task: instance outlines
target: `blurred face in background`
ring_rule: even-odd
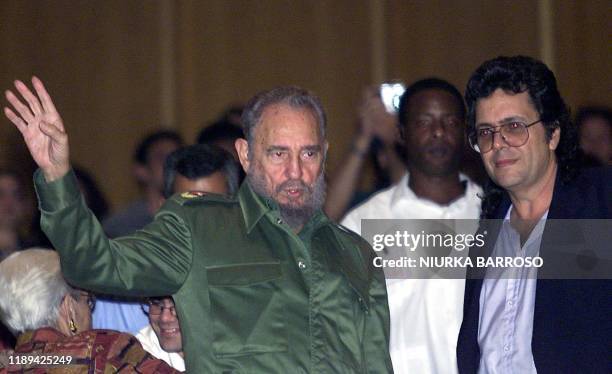
[[[612,159],[612,124],[608,123],[605,118],[597,116],[592,116],[585,119],[580,125],[580,147],[585,153],[594,157],[603,165],[608,165]]]
[[[24,192],[17,178],[10,174],[0,175],[0,227],[15,229],[18,226],[25,215],[26,205]]]
[[[159,191],[163,191],[163,169],[166,158],[181,146],[173,140],[164,139],[156,142],[149,149],[147,157],[146,172],[146,184],[153,187]]]

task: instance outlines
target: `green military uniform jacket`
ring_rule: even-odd
[[[392,367],[388,351],[389,313],[383,272],[372,265],[373,252],[368,244],[358,236],[331,222],[323,213],[318,212],[297,235],[283,222],[274,203],[254,193],[245,182],[235,199],[213,195],[182,194],[170,198],[156,216],[154,222],[132,235],[112,240],[106,237],[98,221],[85,205],[72,172],[52,183],[47,183],[39,170],[35,175],[43,229],[60,254],[63,273],[68,281],[80,287],[98,292],[131,296],[173,295],[181,326],[187,371],[193,373],[392,373]]]

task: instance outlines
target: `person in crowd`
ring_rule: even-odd
[[[132,203],[122,210],[103,221],[103,227],[108,236],[112,238],[130,234],[142,228],[153,220],[153,217],[163,202],[163,166],[167,156],[182,145],[182,139],[179,134],[173,131],[163,130],[154,132],[146,136],[137,146],[133,156],[134,166],[134,175],[142,193],[142,198]],[[141,309],[141,299],[119,298],[113,295],[99,295],[98,306],[93,314],[93,327],[100,329],[110,329],[135,334],[141,329],[148,324],[148,319]]]
[[[462,96],[456,88],[448,82],[437,78],[426,78],[418,81],[409,86],[401,98],[399,109],[399,123],[405,161],[408,172],[399,182],[373,196],[363,204],[350,211],[342,221],[342,225],[358,233],[362,234],[361,219],[479,219],[482,189],[459,171],[464,148],[465,108]],[[457,339],[462,319],[465,279],[392,279],[388,277],[387,282],[391,320],[390,350],[395,373],[452,373],[457,371],[455,355]]]
[[[32,207],[27,200],[25,188],[25,184],[22,178],[17,172],[7,169],[0,169],[0,261],[17,251],[38,243],[32,235],[32,231],[27,225],[28,217],[32,215]],[[0,350],[14,346],[15,340],[12,335],[4,325],[0,322]]]
[[[383,271],[373,266],[374,253],[367,242],[330,221],[322,212],[325,191],[324,166],[328,145],[325,139],[326,118],[320,101],[308,91],[295,87],[282,87],[262,92],[251,99],[244,112],[242,120],[245,139],[236,140],[239,160],[248,177],[235,198],[209,194],[176,195],[169,199],[151,224],[132,235],[114,240],[108,239],[80,197],[70,168],[68,138],[62,120],[42,82],[34,77],[32,81],[36,95],[21,81],[16,81],[16,89],[27,102],[27,106],[10,90],[5,94],[13,109],[5,108],[5,114],[21,132],[34,159],[40,168],[34,175],[45,231],[60,252],[64,274],[74,284],[94,290],[134,296],[172,295],[181,322],[187,372],[371,372],[382,373],[393,372],[388,350],[389,318]]]
[[[375,177],[374,190],[378,190],[398,182],[406,173],[405,164],[398,150],[397,115],[388,113],[382,101],[377,87],[369,87],[363,90],[361,103],[358,109],[358,122],[359,128],[349,151],[341,163],[330,183],[324,209],[327,215],[334,221],[339,221],[349,208],[367,199],[372,192],[359,191],[359,181],[368,157],[373,161]]]
[[[0,171],[0,261],[8,256],[12,253],[31,243],[23,243],[29,239],[24,237],[25,221],[27,220],[29,205],[26,200],[26,193],[23,181],[17,173],[9,170],[4,169]]]
[[[612,110],[607,107],[594,107],[584,107],[578,110],[576,117],[576,123],[579,135],[579,145],[584,154],[593,158],[600,166],[608,165],[612,165]]]
[[[178,317],[172,297],[171,296],[150,298],[143,307],[149,318],[150,324],[139,332],[136,337],[142,345],[145,350],[155,357],[164,361],[177,370],[181,371],[185,371],[184,353],[182,343],[182,335]]]
[[[193,192],[203,192],[224,195],[235,195],[239,187],[238,172],[238,166],[229,152],[219,147],[205,144],[197,144],[178,149],[167,157],[164,167],[164,184],[163,195],[166,200],[176,193]]]
[[[177,372],[161,360],[155,359],[147,353],[133,336],[113,331],[91,329],[91,311],[95,305],[95,300],[89,292],[70,286],[62,276],[58,254],[54,251],[42,249],[29,249],[15,253],[0,263],[0,319],[18,338],[15,349],[4,356],[4,362],[0,362],[0,372],[34,372],[38,373],[53,372],[87,373],[96,372],[115,372],[119,371],[141,373],[173,373]],[[28,360],[31,356],[35,360]]]
[[[216,121],[200,131],[197,137],[197,144],[209,144],[217,146],[229,152],[234,158],[237,163],[239,160],[236,148],[234,144],[237,139],[243,138],[243,133],[239,123],[235,118],[243,110],[239,107],[227,109],[229,110]],[[242,183],[245,177],[245,173],[240,167],[238,171],[239,183]]]
[[[113,215],[103,222],[104,229],[108,236],[113,238],[133,233],[152,221],[155,214],[163,202],[163,166],[168,155],[183,145],[183,141],[179,134],[173,131],[161,130],[147,135],[137,146],[133,155],[134,171],[135,178],[142,192],[142,197],[129,205],[121,211]]]
[[[576,130],[569,118],[569,111],[558,89],[554,75],[544,63],[529,57],[521,56],[507,57],[503,56],[485,62],[473,73],[467,85],[465,96],[468,109],[468,131],[470,143],[480,154],[491,181],[486,187],[483,211],[485,218],[503,219],[502,223],[487,228],[493,249],[483,248],[484,253],[495,255],[542,257],[543,268],[531,268],[537,273],[529,278],[530,270],[513,277],[491,277],[489,268],[484,276],[470,276],[466,284],[463,321],[458,339],[457,354],[460,373],[551,373],[560,372],[583,373],[602,373],[610,370],[610,333],[612,326],[610,317],[612,288],[609,281],[595,280],[541,279],[541,272],[555,270],[546,266],[561,243],[572,242],[575,238],[558,237],[564,233],[549,234],[550,219],[609,219],[612,213],[610,168],[579,170],[575,161],[577,142]]]
[[[235,195],[238,185],[238,169],[231,155],[219,147],[203,144],[199,144],[178,149],[167,158],[164,168],[164,197],[168,200],[174,193],[188,193],[192,194],[211,193],[223,195]],[[140,330],[136,336],[146,350],[154,356],[163,360],[176,369],[181,371],[185,371],[184,357],[179,322],[172,297],[167,295],[166,297],[154,298],[149,299],[146,308],[149,319],[149,325]]]
[[[200,131],[197,137],[197,144],[210,144],[215,145],[229,152],[238,163],[238,155],[234,144],[237,139],[243,138],[243,134],[240,126],[224,119],[220,119],[204,128]]]

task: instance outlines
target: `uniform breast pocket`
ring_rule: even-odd
[[[283,311],[283,276],[280,262],[264,263],[226,265],[207,269],[208,282],[213,321],[213,344],[212,349],[216,356],[238,356],[250,354],[287,351],[288,347],[285,317]]]

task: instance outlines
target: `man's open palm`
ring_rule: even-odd
[[[70,170],[68,138],[61,118],[43,84],[38,78],[32,77],[32,83],[37,96],[21,81],[15,81],[15,88],[21,94],[22,100],[9,89],[4,94],[14,109],[5,107],[4,112],[8,119],[19,129],[34,160],[42,170],[46,180],[51,181],[61,177]]]

